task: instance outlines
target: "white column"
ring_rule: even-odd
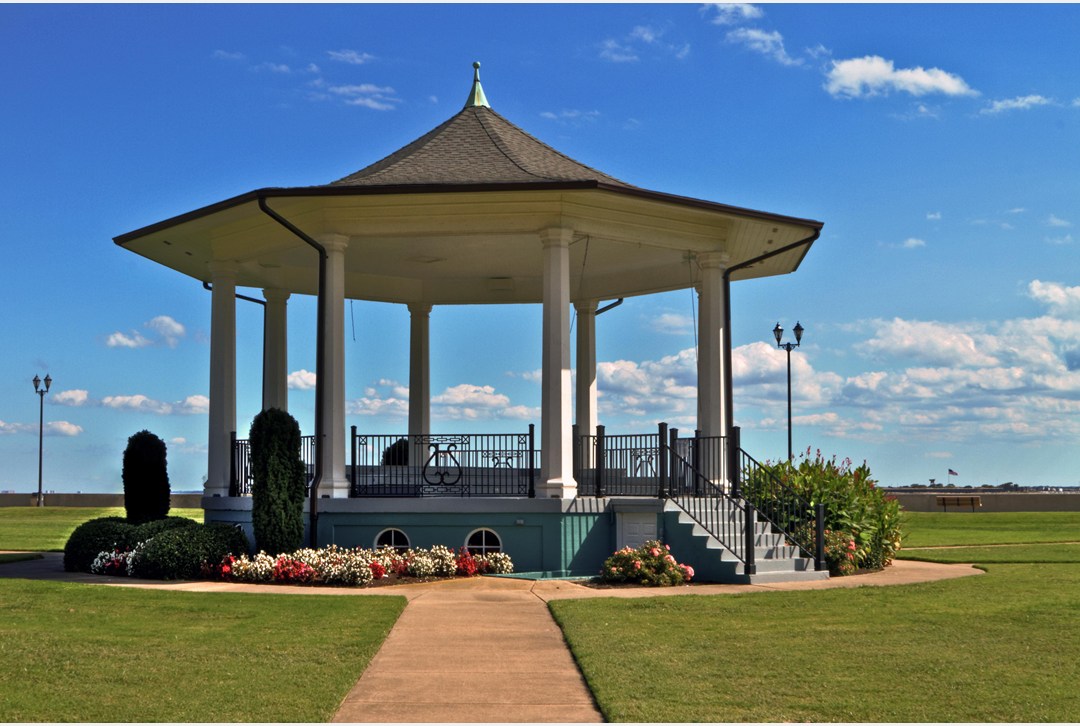
[[[724,271],[729,257],[724,254],[699,254],[698,260],[701,270],[701,283],[699,289],[698,426],[703,436],[726,436],[725,420],[724,379],[724,349],[731,344],[725,326],[726,315],[725,306]]]
[[[570,307],[569,292],[569,246],[572,236],[572,229],[553,228],[541,231],[540,236],[543,247],[542,387],[541,428],[541,481],[537,489],[537,497],[572,498],[576,496],[577,484],[573,477],[571,438],[571,382],[569,326]]]
[[[410,440],[414,445],[409,453],[409,463],[414,466],[422,464],[425,451],[424,447],[418,443],[418,437],[430,434],[430,369],[429,318],[432,308],[431,304],[413,303],[408,305],[410,318],[409,413],[408,432]]]
[[[262,409],[276,408],[288,411],[287,366],[287,302],[291,293],[278,289],[264,289],[265,306],[263,380]]]
[[[344,498],[348,496],[349,484],[346,473],[347,437],[345,427],[345,341],[344,329],[345,309],[345,253],[349,237],[342,235],[327,235],[317,239],[327,250],[326,290],[320,292],[325,298],[324,362],[328,385],[320,385],[324,441],[322,452],[322,479],[319,489],[319,497]]]
[[[576,349],[576,400],[575,419],[579,435],[589,435],[594,433],[598,420],[597,414],[596,353],[596,335],[595,318],[599,300],[588,300],[574,303],[577,316]],[[588,452],[582,451],[583,456]]]
[[[236,267],[228,263],[214,262],[210,267],[212,289],[211,310],[210,376],[208,430],[208,463],[207,480],[204,487],[204,496],[228,496],[229,491],[232,453],[231,433],[236,430],[236,313],[235,309]]]

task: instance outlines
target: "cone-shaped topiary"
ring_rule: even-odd
[[[384,451],[382,457],[382,465],[386,466],[391,465],[409,465],[409,442],[407,438],[402,438],[389,445]]]
[[[300,455],[300,429],[295,419],[289,413],[272,407],[255,416],[250,431],[250,446],[253,481],[252,488],[252,516],[256,549],[275,554],[294,551],[302,546],[304,532],[303,511],[306,483],[306,470]]]
[[[122,476],[127,518],[134,525],[167,517],[170,507],[170,487],[167,469],[167,450],[164,441],[149,431],[143,430],[131,436],[123,456]]]

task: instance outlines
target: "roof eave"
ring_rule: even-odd
[[[823,226],[822,222],[732,206],[704,200],[592,180],[449,184],[324,186],[282,188],[276,187],[257,189],[114,237],[114,242],[121,247],[147,235],[262,199],[296,197],[329,197],[410,194],[437,194],[471,192],[577,190],[593,189],[730,215],[799,226],[805,226],[819,232]]]

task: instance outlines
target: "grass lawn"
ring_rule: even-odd
[[[125,516],[125,509],[121,507],[106,508],[96,507],[0,507],[0,550],[62,551],[70,535],[77,526],[90,519],[111,516]],[[172,509],[169,515],[186,517],[203,522],[203,509]]]
[[[606,599],[552,602],[551,607],[608,721],[714,721],[977,722],[1080,721],[1080,566],[1078,547],[1024,546],[912,551],[920,559],[976,561],[985,567],[987,575],[912,586],[630,600]],[[913,516],[911,540],[926,546],[957,543],[979,545],[1024,541],[1076,540],[1075,516],[1003,515],[1000,528],[967,526],[975,517],[951,514]]]
[[[0,717],[0,722],[326,722],[358,679],[404,607],[406,599],[398,597],[173,592],[21,580],[0,580]]]
[[[904,540],[903,547],[916,547],[946,545],[969,545],[1073,541],[1080,542],[1080,512],[1039,512],[1035,513],[987,512],[960,512],[941,513],[904,512],[905,529],[909,534]]]

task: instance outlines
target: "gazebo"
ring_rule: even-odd
[[[259,288],[265,301],[263,407],[287,409],[286,304],[292,294],[318,295],[315,433],[311,438],[311,532],[319,542],[351,546],[393,542],[500,547],[511,554],[520,569],[553,573],[593,573],[616,546],[653,535],[673,539],[681,521],[689,543],[704,525],[713,541],[719,538],[695,511],[706,489],[743,528],[753,526],[731,481],[742,468],[733,439],[729,288],[731,282],[795,271],[822,229],[822,223],[657,192],[630,185],[569,158],[530,135],[493,111],[480,84],[478,63],[465,107],[441,125],[385,158],[327,185],[260,189],[115,237],[116,244],[198,280],[212,290],[208,458],[203,504],[207,519],[250,525],[250,499],[244,496],[242,442],[236,442],[236,301],[238,288]],[[441,437],[430,429],[429,317],[434,305],[527,303],[542,304],[542,396],[539,434],[476,445],[468,436]],[[608,436],[597,420],[595,318],[602,301],[688,288],[699,293],[698,423],[692,445],[661,427],[645,442]],[[349,298],[405,304],[410,312],[409,431],[396,455],[389,443],[346,431],[344,304]],[[742,578],[763,570],[760,546],[755,568],[744,561],[755,552],[735,552]],[[576,313],[576,391],[571,378],[571,305]],[[783,571],[808,570],[794,555]],[[723,551],[739,550],[720,538]]]

